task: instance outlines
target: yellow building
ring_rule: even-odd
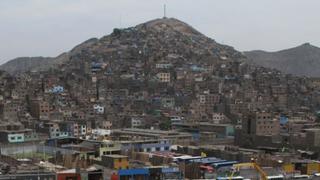
[[[102,158],[102,164],[106,167],[113,169],[128,169],[129,167],[128,157],[127,156],[119,155],[103,155]]]
[[[283,165],[283,168],[286,173],[294,173],[295,169],[295,166],[292,164],[287,164]]]
[[[314,174],[315,173],[319,173],[320,168],[320,164],[315,162],[313,163],[308,163],[307,166],[307,174],[310,175]]]
[[[296,171],[301,171],[302,174],[306,174],[311,175],[320,172],[320,164],[317,162],[307,162],[303,163],[300,163],[301,168],[297,168],[296,164],[295,163],[291,164],[285,164],[283,167],[284,172],[289,173],[294,173]]]

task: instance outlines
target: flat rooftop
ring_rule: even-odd
[[[118,158],[128,158],[128,156],[121,155],[115,154],[111,155],[102,155],[105,157]]]
[[[23,129],[19,130],[0,130],[0,132],[13,133],[20,133],[31,132],[34,130],[30,129]]]
[[[172,136],[173,137],[182,137],[191,136],[191,134],[187,133],[180,132],[176,131],[167,131],[155,130],[143,129],[125,128],[127,129],[123,129],[113,130],[112,133],[117,133],[130,134],[135,135],[148,136],[161,138],[168,138]]]

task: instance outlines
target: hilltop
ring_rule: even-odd
[[[174,54],[179,54],[181,59],[183,59],[189,63],[200,61],[215,61],[223,59],[237,60],[244,58],[241,53],[228,46],[219,44],[212,39],[205,36],[187,24],[174,18],[163,18],[149,21],[130,28],[120,29],[114,29],[113,33],[99,39],[93,38],[78,45],[70,51],[62,54],[54,58],[37,57],[21,58],[17,58],[6,63],[0,66],[0,69],[5,70],[12,74],[15,73],[21,73],[29,71],[42,71],[57,67],[62,64],[68,64],[73,59],[81,59],[84,61],[117,61],[127,59],[134,59],[140,56],[144,57],[148,56],[149,61],[158,60],[164,60]],[[92,56],[88,57],[89,53]]]

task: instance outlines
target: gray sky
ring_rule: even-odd
[[[177,18],[191,25],[206,35],[221,43],[230,45],[241,51],[259,49],[273,51],[296,46],[309,41],[312,45],[320,46],[320,10],[320,0],[0,0],[0,64],[15,57],[26,56],[55,56],[70,49],[81,42],[93,37],[101,37],[110,33],[116,27],[124,27],[133,26],[140,23],[163,16],[163,4],[167,3],[167,16]]]

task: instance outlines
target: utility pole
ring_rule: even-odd
[[[164,17],[162,18],[166,18],[166,4],[164,4]]]

